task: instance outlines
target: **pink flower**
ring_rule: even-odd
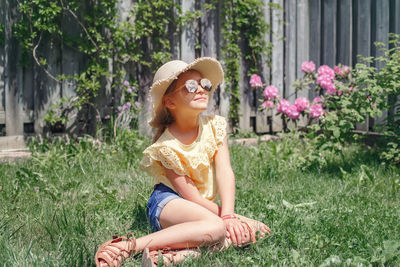
[[[323,65],[318,68],[318,75],[320,76],[325,75],[329,77],[330,79],[334,79],[335,75],[335,73],[333,69],[326,65]]]
[[[128,94],[132,93],[132,89],[130,88],[129,88],[127,89],[127,93],[130,93]]]
[[[326,88],[324,89],[326,89],[326,93],[330,95],[335,95],[337,91],[336,92],[336,88],[335,86],[332,82],[328,84],[327,84]]]
[[[322,103],[323,101],[323,100],[320,96],[316,96],[318,97],[315,97],[312,103],[313,104]]]
[[[290,102],[284,99],[283,98],[277,106],[277,111],[278,113],[282,113],[286,114],[286,112],[289,106],[290,106]]]
[[[303,61],[301,68],[303,72],[308,73],[315,71],[315,65],[313,61],[305,61],[304,63]]]
[[[289,106],[286,112],[286,114],[290,119],[295,120],[299,118],[300,113],[295,105],[290,105],[292,106]]]
[[[255,74],[253,74],[250,79],[250,83],[251,87],[262,87],[263,83],[262,85],[261,77],[259,75]]]
[[[316,80],[316,83],[321,86],[321,87],[325,89],[326,86],[327,88],[327,84],[332,83],[332,79],[327,75],[320,75],[322,76],[318,76]]]
[[[309,110],[309,117],[312,118],[318,118],[323,115],[323,108],[321,104],[315,104],[311,106]]]
[[[262,103],[262,107],[265,109],[268,108],[272,109],[274,107],[274,103],[273,102],[268,100],[269,101],[265,101]]]
[[[344,72],[343,72],[342,68],[341,68],[337,66],[335,66],[334,69],[335,74],[339,76],[344,76]]]
[[[131,85],[128,83],[130,82],[126,80],[122,83],[126,86],[127,86]]]
[[[100,119],[100,115],[96,115],[96,119],[100,120],[98,119]]]
[[[339,96],[343,93],[342,90],[338,90],[337,93],[338,97]]]
[[[136,101],[135,103],[136,107],[140,107],[141,103],[140,105],[140,102]]]
[[[264,97],[269,100],[276,98],[279,96],[278,91],[278,90],[275,86],[271,85],[267,87],[264,90]]]
[[[301,112],[307,109],[308,109],[309,105],[309,102],[307,98],[303,97],[300,97],[296,99],[294,104],[299,112]]]
[[[350,72],[350,70],[348,66],[346,65],[344,65],[342,69],[342,70],[345,76],[346,75],[347,76]]]
[[[122,106],[118,106],[117,108],[119,112],[120,111],[122,110]]]
[[[125,110],[127,110],[131,107],[131,103],[129,102],[127,102],[124,107]]]
[[[110,115],[107,115],[103,118],[107,120],[110,119]]]

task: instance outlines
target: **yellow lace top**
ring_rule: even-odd
[[[162,183],[176,191],[166,176],[164,167],[173,170],[178,174],[190,177],[202,196],[207,199],[212,200],[216,198],[218,192],[215,177],[215,168],[214,157],[216,152],[226,136],[226,128],[227,124],[225,118],[217,115],[212,116],[200,116],[200,122],[198,135],[196,139],[192,144],[186,145],[182,143],[178,140],[166,129],[157,141],[143,151],[144,156],[140,164],[141,168],[153,177],[155,184]]]

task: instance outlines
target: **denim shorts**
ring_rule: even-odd
[[[177,198],[182,198],[175,191],[161,183],[154,186],[154,190],[149,199],[147,204],[146,213],[153,231],[154,232],[161,230],[162,228],[160,224],[159,219],[161,212],[164,206],[170,201]]]

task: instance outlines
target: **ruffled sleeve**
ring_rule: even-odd
[[[163,144],[158,144],[157,142],[145,149],[143,153],[143,158],[140,164],[141,169],[142,169],[155,178],[158,179],[162,177],[166,177],[164,167],[168,169],[174,170],[174,172],[180,175],[187,175],[187,169],[185,160],[178,152],[171,148]]]
[[[221,116],[217,115],[213,115],[215,116],[210,117],[210,120],[212,128],[216,143],[217,147],[218,147],[223,144],[224,138],[226,137],[227,133],[227,122],[225,118]]]

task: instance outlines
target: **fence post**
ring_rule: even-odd
[[[17,6],[14,0],[5,1],[5,9],[6,13],[5,16],[5,53],[4,62],[5,70],[4,74],[5,102],[5,113],[6,135],[23,135],[23,114],[22,91],[21,84],[18,83],[17,71],[18,57],[18,43],[16,39],[12,34],[12,25],[17,21]]]
[[[187,23],[187,24],[183,26],[181,38],[181,59],[187,63],[191,63],[195,58],[195,27],[194,22],[190,23]],[[182,1],[182,10],[183,14],[188,11],[193,12],[195,11],[195,1],[193,0],[184,0],[186,1]]]
[[[5,125],[5,98],[4,100],[5,91],[5,43],[1,43],[0,46],[0,99],[0,125]],[[1,25],[5,25],[5,19],[7,10],[5,5],[6,1],[1,1],[0,4],[0,23]],[[2,134],[2,128],[0,128],[0,137]]]
[[[272,11],[272,41],[273,45],[272,54],[272,76],[271,80],[272,84],[278,88],[280,96],[283,97],[284,95],[284,44],[283,38],[284,36],[283,22],[284,16],[282,11],[275,8]],[[283,130],[282,121],[280,115],[276,116],[276,113],[274,109],[272,117],[272,132],[279,132]],[[279,4],[283,9],[283,0],[273,0],[272,2],[275,4]]]
[[[216,37],[217,37],[215,25],[218,23],[217,11],[214,9],[207,11],[203,8],[203,3],[210,3],[210,0],[201,0],[201,3],[203,15],[201,19],[201,30],[200,28],[201,34],[201,56],[217,58],[217,44]],[[212,96],[206,112],[208,114],[215,114],[218,109],[217,102],[218,104],[218,97],[219,89],[217,89]]]

